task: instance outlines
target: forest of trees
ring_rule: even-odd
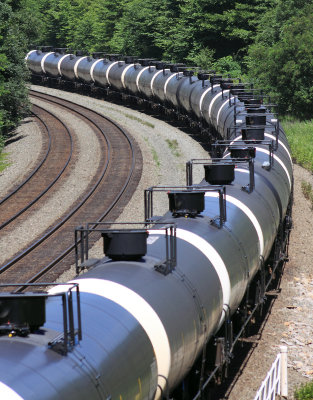
[[[26,92],[22,83],[27,75],[22,61],[27,48],[39,45],[49,45],[88,52],[101,51],[161,59],[176,62],[184,62],[188,65],[239,76],[275,94],[282,113],[292,115],[302,119],[312,118],[313,105],[313,2],[304,0],[111,0],[2,0],[0,4],[0,133],[9,128],[22,116],[26,103]]]

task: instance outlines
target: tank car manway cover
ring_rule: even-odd
[[[25,400],[19,395],[12,389],[2,382],[0,382],[0,399],[7,400]]]
[[[158,315],[146,300],[130,289],[122,285],[112,281],[92,278],[85,278],[69,282],[69,284],[78,283],[80,292],[85,292],[103,297],[116,303],[129,312],[139,323],[145,331],[154,349],[158,370],[158,388],[155,396],[155,400],[159,400],[161,396],[161,390],[164,391],[169,374],[171,363],[171,352],[167,334],[163,325]],[[66,290],[66,286],[62,286],[61,290],[57,286],[48,291],[54,294]]]

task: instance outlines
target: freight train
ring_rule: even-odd
[[[82,259],[77,258],[77,279],[63,285],[57,285],[44,294],[32,289],[24,294],[1,293],[0,380],[0,399],[94,399],[115,400],[190,399],[205,398],[205,389],[212,377],[221,372],[232,356],[234,344],[243,332],[256,307],[263,303],[269,280],[285,260],[291,221],[291,209],[293,185],[293,168],[288,143],[270,104],[266,104],[265,98],[251,87],[213,73],[200,73],[196,76],[188,69],[149,60],[118,59],[116,55],[106,55],[101,58],[65,53],[61,50],[51,51],[44,49],[30,51],[26,57],[27,66],[34,76],[113,90],[188,116],[202,128],[207,125],[218,139],[212,145],[212,158],[207,160],[191,160],[187,165],[187,182],[180,187],[150,188],[145,191],[145,222],[130,228],[101,225],[96,229],[102,234],[105,258],[87,261],[89,228],[79,228],[76,233],[77,251],[82,246]],[[155,217],[153,210],[153,194],[157,191],[166,191],[169,199],[169,210],[163,217]],[[194,164],[204,164],[203,182],[194,184],[192,177]]]

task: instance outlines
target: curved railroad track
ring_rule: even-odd
[[[36,203],[38,204],[39,199],[50,190],[64,172],[71,160],[73,152],[73,139],[71,130],[55,115],[41,107],[33,105],[33,114],[36,120],[40,123],[42,131],[48,137],[44,144],[45,149],[44,156],[34,170],[16,187],[0,201],[0,231],[11,223],[16,222],[20,216]]]
[[[91,178],[88,187],[80,197],[74,203],[72,209],[62,216],[39,237],[3,264],[0,268],[0,283],[21,282],[30,283],[42,280],[51,282],[73,263],[74,231],[75,227],[89,221],[114,220],[129,200],[141,176],[142,158],[138,147],[129,136],[127,132],[114,122],[98,113],[79,105],[52,96],[30,91],[31,98],[41,102],[50,103],[55,107],[79,117],[83,121],[88,124],[99,138],[101,145],[102,160],[95,175]],[[26,214],[30,212],[34,213],[40,206],[53,186],[47,183],[45,195],[33,196],[33,203],[22,213],[11,212],[11,222],[0,231],[8,233],[11,226],[18,225],[18,219],[26,218]],[[32,192],[31,184],[32,178],[11,196],[16,196],[20,190]],[[74,145],[73,155],[69,158],[69,167],[60,168],[67,172],[55,180],[59,180],[70,171],[70,160],[76,158]],[[44,173],[45,167],[41,166],[35,175],[41,175],[41,181],[45,181]],[[64,153],[67,146],[60,144]],[[13,201],[3,201],[8,204]],[[36,189],[40,195],[42,191]],[[35,112],[39,112],[37,107]],[[60,169],[59,158],[58,163]]]

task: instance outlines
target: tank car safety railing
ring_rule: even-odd
[[[138,232],[143,230],[144,228],[149,236],[149,230],[157,231],[157,230],[165,232],[165,259],[161,262],[155,265],[155,269],[165,275],[173,271],[176,266],[177,262],[176,226],[176,224],[166,224],[159,222],[148,223],[147,220],[143,222],[123,222],[119,223],[111,222],[97,222],[98,228],[89,227],[96,225],[93,222],[87,223],[85,227],[81,226],[75,229],[75,257],[76,273],[79,274],[82,270],[87,269],[95,264],[93,259],[89,259],[89,235],[93,232],[98,232],[101,234],[105,233]],[[141,226],[142,229],[126,228],[122,229],[106,228],[114,226]],[[149,237],[146,242],[149,244]]]
[[[235,169],[239,165],[248,163],[249,167],[249,183],[241,188],[248,193],[252,193],[254,189],[255,185],[254,174],[254,162],[252,157],[246,158],[240,158],[236,158],[226,159],[215,158],[211,159],[192,159],[186,163],[186,181],[188,186],[193,185],[193,165],[226,165],[235,163]],[[212,144],[212,146],[227,147],[230,149],[232,147],[222,142],[218,144]],[[233,146],[233,148],[237,148],[239,146]]]
[[[225,145],[232,146],[230,145],[247,146],[256,146],[256,144],[259,146],[267,146],[269,150],[269,155],[268,162],[263,164],[262,167],[263,168],[270,171],[274,164],[274,153],[276,145],[274,144],[274,140],[265,140],[259,141],[251,140],[238,140],[234,139],[236,140],[230,140],[216,141],[214,145],[214,146],[218,152],[218,149],[219,145],[222,150]],[[234,129],[236,128],[232,128],[230,129]]]
[[[159,217],[153,215],[153,193],[158,192],[168,192],[172,190],[179,190],[186,193],[191,192],[218,192],[219,208],[219,222],[218,227],[221,228],[226,221],[227,216],[226,211],[226,187],[222,185],[218,185],[192,186],[186,185],[188,186],[154,186],[149,188],[144,191],[144,207],[145,219],[146,223],[155,223]]]
[[[271,112],[261,113],[263,114],[255,113],[246,113],[241,110],[237,111],[237,107],[235,104],[234,115],[234,126],[227,128],[227,139],[230,139],[232,134],[235,133],[235,136],[241,135],[241,130],[244,129],[250,130],[255,129],[262,129],[270,131],[264,133],[272,133],[275,138],[275,143],[274,150],[276,151],[278,147],[278,141],[280,129],[279,118],[278,120],[278,115]],[[267,124],[263,125],[247,125],[244,119],[246,116],[253,117],[258,117],[261,116],[269,116],[269,119],[267,119]],[[265,105],[265,107],[274,106],[272,105]],[[250,108],[256,108],[252,104]]]
[[[11,337],[16,335],[23,336],[27,336],[29,325],[37,323],[41,318],[42,325],[39,321],[39,325],[42,326],[45,322],[45,304],[47,298],[56,297],[61,297],[62,301],[62,316],[63,332],[57,336],[52,338],[47,344],[49,348],[62,355],[66,356],[68,352],[72,350],[82,339],[82,330],[79,283],[42,283],[31,283],[1,284],[0,289],[5,288],[14,288],[24,286],[38,289],[38,292],[32,292],[14,293],[4,292],[0,293],[0,300],[3,304],[6,300],[10,302],[12,308],[12,301],[16,301],[18,309],[16,313],[13,308],[11,317],[9,312],[10,322],[3,324],[2,318],[0,329],[1,333],[6,332]],[[65,290],[55,293],[50,293],[42,290],[43,287],[53,287],[65,285]],[[38,302],[41,298],[44,302],[44,309],[38,308]],[[73,304],[74,294],[76,299],[76,311],[75,313]],[[19,319],[14,327],[14,318],[22,319],[22,325]],[[23,324],[26,324],[26,332],[23,328]],[[28,301],[36,298],[36,302]]]

